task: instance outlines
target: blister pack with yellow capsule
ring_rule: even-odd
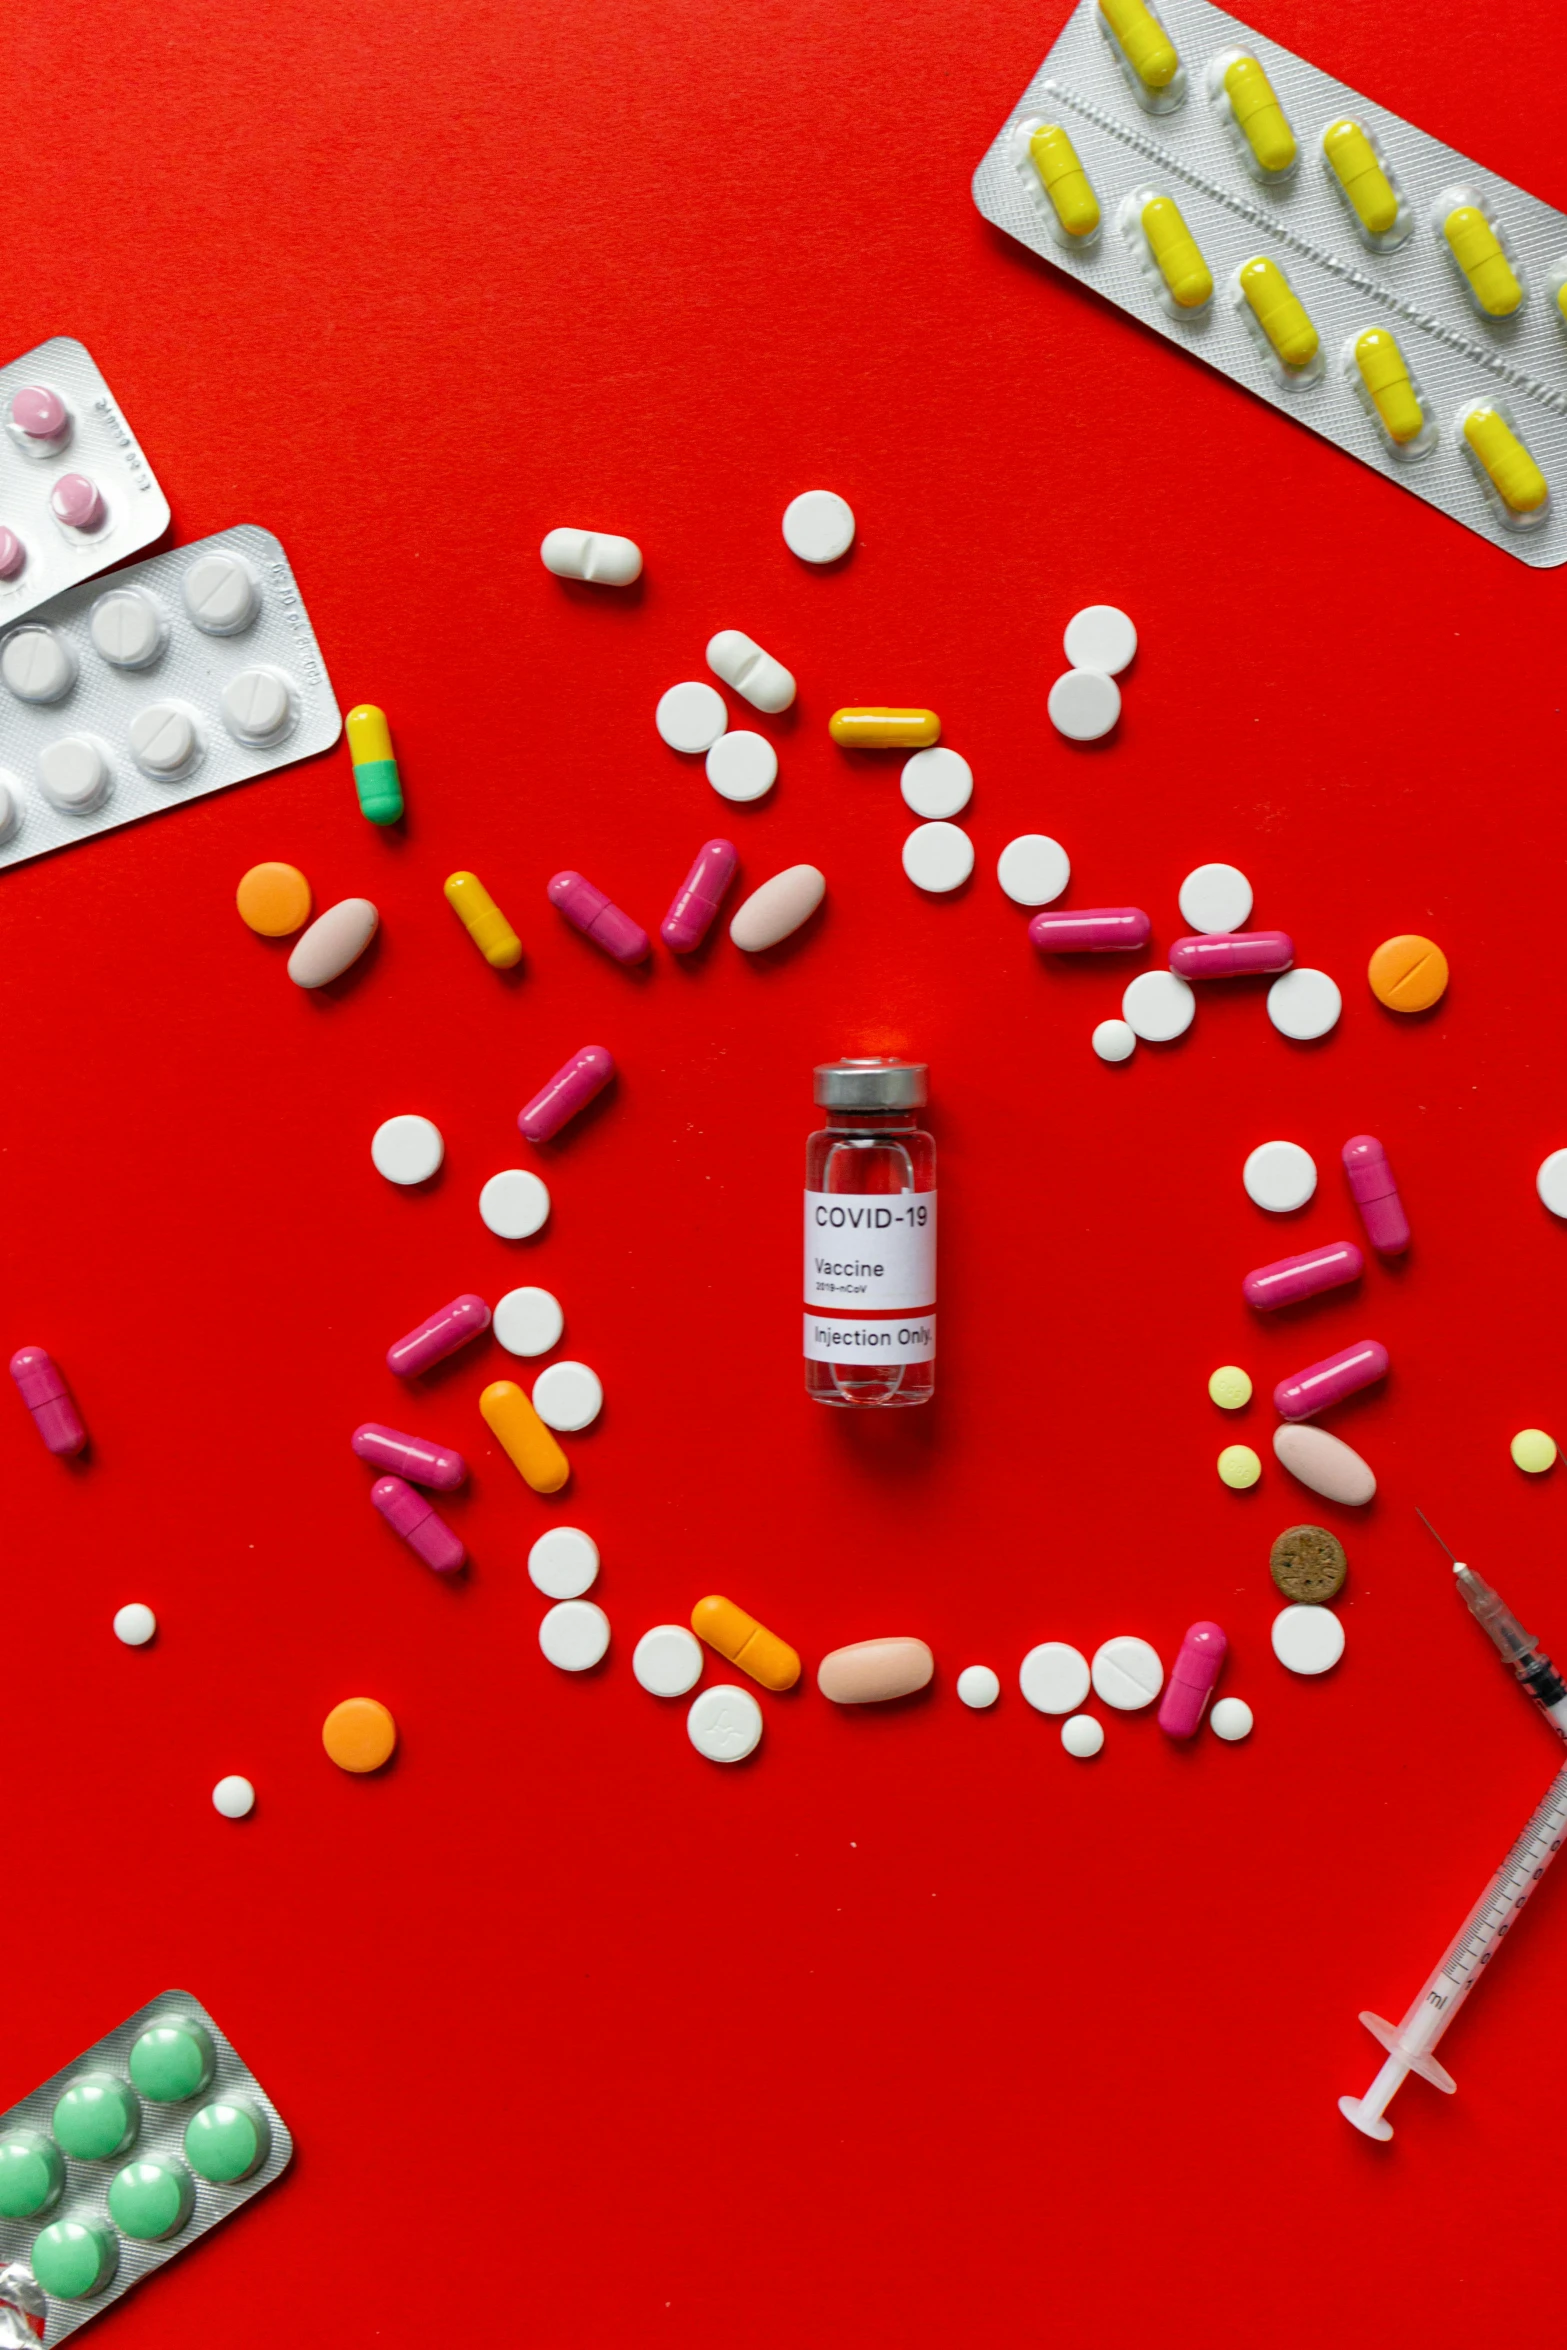
[[[1567,218],[1204,0],[1082,0],[975,173],[974,196],[981,213],[1044,257],[1401,486],[1537,568],[1567,561]]]

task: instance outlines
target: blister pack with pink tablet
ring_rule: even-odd
[[[69,588],[136,554],[166,531],[171,513],[163,491],[88,351],[72,337],[55,337],[0,370],[0,623],[1,628]]]

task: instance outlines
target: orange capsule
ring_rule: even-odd
[[[765,1688],[781,1692],[794,1686],[801,1674],[801,1659],[795,1650],[726,1597],[710,1595],[697,1602],[691,1613],[692,1630],[710,1647]]]

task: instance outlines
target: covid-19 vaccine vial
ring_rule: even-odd
[[[927,1065],[893,1058],[860,1058],[817,1066],[813,1098],[827,1113],[825,1125],[808,1139],[805,1203],[804,1342],[806,1393],[823,1403],[850,1408],[921,1404],[934,1394],[937,1202],[934,1140],[915,1121],[927,1098]]]

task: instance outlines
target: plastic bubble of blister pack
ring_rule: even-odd
[[[162,535],[171,518],[167,499],[89,352],[75,339],[57,336],[0,370],[0,628],[64,591],[135,555]]]

